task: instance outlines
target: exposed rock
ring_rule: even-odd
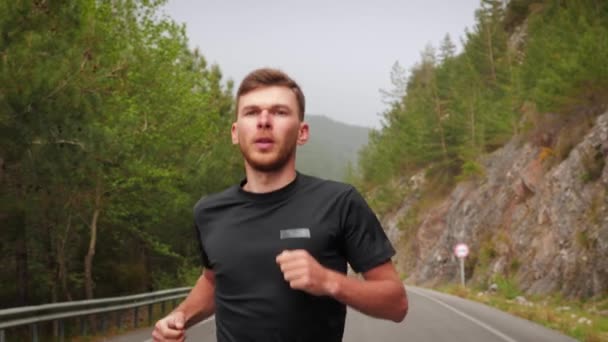
[[[509,276],[518,281],[519,287],[527,293],[538,294],[558,291],[567,296],[588,297],[604,294],[608,291],[608,152],[604,154],[604,146],[608,146],[608,112],[597,118],[596,123],[580,143],[572,149],[567,158],[548,169],[540,156],[541,148],[531,144],[522,144],[515,139],[483,160],[486,177],[483,181],[459,183],[449,196],[428,211],[418,214],[423,219],[410,244],[410,250],[401,253],[410,259],[400,265],[409,276],[408,281],[416,284],[431,285],[449,281],[459,282],[458,260],[453,256],[452,247],[459,242],[466,242],[472,251],[466,260],[467,276],[470,280],[486,282],[496,275]],[[408,197],[396,215],[390,218],[393,226],[411,209],[414,198]],[[597,169],[596,176],[589,176],[590,160]]]
[[[419,191],[425,183],[425,174],[426,170],[421,170],[421,171],[415,174],[411,177],[410,178],[408,182],[409,185],[413,191]]]
[[[592,320],[589,319],[585,317],[580,317],[577,322],[578,324],[582,324],[591,325],[593,323]]]
[[[517,296],[515,299],[515,302],[520,305],[527,306],[533,306],[533,303],[529,302],[525,297],[521,296]]]

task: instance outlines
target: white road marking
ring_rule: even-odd
[[[211,322],[215,320],[215,316],[212,316],[188,328],[191,329],[195,327],[200,326],[209,322]],[[142,342],[153,342],[153,340],[151,339],[147,339]]]
[[[406,290],[414,293],[437,303],[465,318],[487,330],[507,342],[517,342],[517,341],[485,323],[457,309],[445,303],[438,299],[436,299],[424,294],[417,290],[412,289],[411,287]]]

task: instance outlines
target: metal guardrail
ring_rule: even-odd
[[[81,318],[81,330],[86,331],[86,317],[97,314],[102,314],[130,309],[134,309],[134,327],[137,327],[139,307],[148,306],[148,324],[151,325],[152,309],[153,304],[161,303],[163,313],[165,303],[171,301],[174,307],[178,299],[186,297],[191,288],[185,287],[127,296],[77,301],[20,307],[0,310],[0,342],[6,342],[6,329],[28,325],[31,327],[32,341],[38,342],[38,323],[53,321],[58,323],[58,337],[61,342],[65,337],[65,329],[64,320],[70,318]],[[106,317],[102,316],[102,326],[106,325]],[[121,326],[119,318],[116,325]]]

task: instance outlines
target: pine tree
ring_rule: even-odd
[[[451,59],[454,58],[456,51],[456,47],[454,43],[452,41],[450,36],[447,32],[440,45],[439,52],[439,61],[442,65],[446,63]]]

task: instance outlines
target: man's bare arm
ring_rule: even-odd
[[[214,295],[215,289],[215,273],[207,268],[199,278],[189,294],[183,302],[179,304],[177,308],[173,312],[181,311],[184,314],[186,322],[186,328],[197,323],[212,315],[215,311]]]
[[[389,261],[368,271],[363,274],[364,279],[346,276],[340,273],[331,270],[327,270],[328,276],[325,287],[328,289],[329,295],[341,302],[365,314],[379,318],[388,319],[392,320],[396,322],[401,322],[406,316],[408,309],[408,302],[405,288],[398,276],[393,264]]]
[[[215,275],[213,271],[205,270],[185,300],[171,313],[157,322],[152,332],[152,337],[154,342],[164,342],[168,341],[177,342],[183,342],[185,339],[185,329],[213,314],[215,310],[214,298],[215,286]]]
[[[368,315],[384,319],[388,319],[398,322],[403,320],[408,310],[408,303],[404,285],[399,278],[393,264],[389,261],[368,271],[363,274],[364,279],[350,277],[322,266],[305,250],[283,251],[276,259],[282,271],[285,279],[292,288],[302,290],[314,295],[324,295],[329,296]]]

